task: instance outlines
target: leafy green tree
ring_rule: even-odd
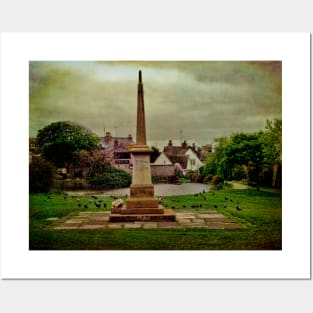
[[[225,150],[229,143],[229,138],[225,137],[221,137],[223,138],[214,139],[217,144],[214,153],[208,156],[205,164],[202,171],[202,175],[206,176],[210,176],[217,175],[223,177],[224,179],[228,179],[230,175],[231,170],[230,167],[229,162],[225,153],[226,150]]]
[[[96,148],[99,140],[97,136],[89,130],[78,124],[67,121],[62,121],[58,122],[52,123],[38,131],[37,140],[38,144],[40,147],[44,157],[58,167],[64,167],[70,163],[75,163],[78,159],[78,152],[81,150],[85,150],[89,151]]]
[[[53,165],[51,163],[44,159],[40,157],[34,157],[31,162],[29,166],[29,189],[30,193],[44,192],[48,192],[51,188],[53,184],[55,173],[55,169]]]
[[[265,162],[266,164],[270,164],[281,163],[282,161],[282,120],[280,119],[275,119],[272,121],[267,120],[266,130],[263,134],[263,146],[265,157]]]
[[[260,178],[260,174],[262,167],[264,163],[264,154],[262,142],[262,132],[249,134],[250,133],[240,133],[236,134],[231,137],[231,141],[225,149],[225,155],[229,163],[230,167],[237,165],[243,165],[247,166],[248,170],[248,181],[257,183],[256,184],[259,188]]]
[[[277,179],[280,170],[281,173],[282,159],[282,119],[275,119],[272,121],[267,121],[266,129],[263,134],[263,138],[264,162],[268,166],[273,168],[272,183],[272,187],[277,187],[278,182]]]

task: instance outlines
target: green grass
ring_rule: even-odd
[[[198,206],[192,210],[202,210],[213,209],[227,216],[242,225],[242,229],[227,230],[189,229],[136,229],[72,230],[55,230],[49,229],[50,222],[45,219],[52,217],[63,217],[69,214],[74,214],[80,211],[104,211],[103,202],[107,203],[107,210],[111,209],[111,197],[97,196],[103,201],[101,209],[95,207],[94,203],[89,202],[92,198],[88,196],[64,198],[63,194],[53,194],[49,200],[46,194],[30,195],[30,249],[35,250],[278,250],[282,248],[281,236],[282,226],[281,193],[271,190],[257,191],[253,189],[246,190],[225,190],[206,193],[202,196],[191,195],[163,197],[163,201],[166,207],[175,207],[174,211],[187,210],[193,205]],[[88,205],[88,209],[78,208],[78,202]],[[242,211],[236,211],[237,204],[241,207]]]

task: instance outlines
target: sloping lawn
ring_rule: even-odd
[[[48,195],[44,194],[32,194],[29,199],[30,232],[29,249],[34,250],[278,250],[282,248],[282,224],[281,193],[273,190],[264,190],[258,191],[251,189],[244,190],[227,190],[208,192],[204,194],[163,197],[163,202],[166,207],[172,208],[176,211],[187,210],[193,206],[192,210],[202,210],[213,209],[227,216],[241,225],[241,229],[180,229],[114,229],[92,230],[54,230],[50,227],[51,223],[47,218],[59,218],[82,211],[97,211],[110,210],[112,198],[105,196],[97,196],[97,200],[101,200],[101,209],[94,205],[95,200],[89,196],[74,197],[57,194]],[[236,210],[237,205],[242,210]]]

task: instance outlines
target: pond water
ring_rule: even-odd
[[[210,186],[206,184],[196,183],[185,183],[180,185],[174,184],[154,184],[155,194],[157,196],[165,196],[178,195],[193,194],[201,192],[205,190],[206,192],[210,190]],[[86,195],[90,194],[105,195],[121,196],[125,195],[129,195],[129,188],[122,188],[120,189],[109,190],[103,191],[71,191],[66,193],[73,195]]]

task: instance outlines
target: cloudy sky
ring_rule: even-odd
[[[171,138],[177,145],[182,138],[190,144],[194,142],[198,145],[212,143],[215,138],[229,135],[235,132],[251,132],[264,129],[267,120],[282,116],[282,95],[281,62],[227,62],[151,62],[101,62],[35,62],[30,62],[30,125],[29,133],[30,137],[36,136],[39,129],[52,122],[66,120],[78,122],[101,136],[107,131],[111,131],[113,135],[126,136],[130,133],[135,137],[137,96],[138,69],[142,70],[144,87],[147,135],[148,143],[162,148]]]

